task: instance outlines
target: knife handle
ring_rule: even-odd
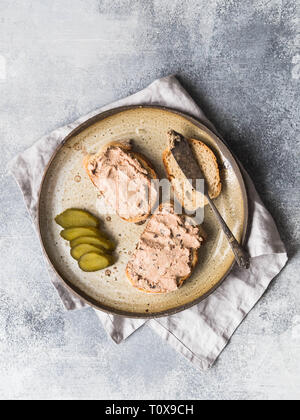
[[[217,218],[221,226],[223,231],[226,236],[234,254],[236,262],[237,262],[239,267],[245,269],[249,269],[250,265],[250,257],[248,253],[244,250],[235,237],[222,217],[212,200],[208,194],[205,194],[208,201],[212,210]]]

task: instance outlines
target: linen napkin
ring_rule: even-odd
[[[243,173],[249,196],[250,220],[247,249],[251,257],[251,268],[247,270],[239,269],[237,265],[222,284],[213,294],[197,305],[173,316],[149,320],[129,319],[106,314],[95,310],[104,327],[116,343],[120,343],[146,322],[150,327],[201,370],[205,370],[211,367],[222,351],[239,325],[265,292],[273,278],[282,270],[288,260],[285,248],[272,217],[262,203],[248,174],[243,169]],[[173,75],[153,82],[145,89],[133,95],[96,110],[72,123],[58,129],[41,139],[30,148],[13,159],[8,168],[14,176],[23,193],[26,205],[36,226],[38,194],[44,170],[57,147],[70,132],[85,121],[103,111],[125,105],[142,105],[149,104],[162,105],[182,111],[196,118],[216,132],[213,126],[207,119],[202,111]],[[69,292],[46,261],[51,280],[68,310],[79,309],[87,305]]]

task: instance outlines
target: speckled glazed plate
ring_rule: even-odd
[[[109,216],[103,214],[101,199],[82,167],[84,154],[97,152],[106,142],[118,140],[133,139],[136,150],[141,152],[151,160],[161,178],[166,178],[162,162],[162,153],[167,144],[167,131],[171,128],[189,137],[203,140],[215,153],[220,165],[223,187],[222,194],[214,201],[239,241],[244,241],[247,227],[248,213],[247,196],[242,176],[235,160],[224,143],[203,125],[191,117],[169,109],[149,106],[150,107],[128,107],[111,110],[94,117],[79,127],[66,138],[63,144],[55,153],[46,171],[40,192],[39,209],[39,223],[41,240],[48,259],[57,273],[70,290],[96,308],[110,313],[137,318],[155,317],[173,314],[192,306],[208,296],[226,277],[234,265],[234,256],[209,207],[205,207],[205,216],[203,227],[208,237],[207,242],[200,248],[198,265],[191,278],[177,291],[162,295],[144,293],[132,287],[125,275],[125,267],[145,226],[140,226],[126,222],[114,215]],[[71,258],[69,244],[60,237],[60,228],[54,221],[55,216],[66,209],[74,207],[88,209],[102,220],[102,226],[117,242],[117,263],[109,269],[94,273],[85,273],[80,270],[76,261]]]

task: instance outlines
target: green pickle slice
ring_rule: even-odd
[[[105,254],[105,250],[102,248],[89,244],[81,244],[71,249],[71,255],[74,259],[79,260],[85,254],[93,252],[98,253],[101,255]]]
[[[88,272],[94,272],[102,270],[108,267],[113,264],[114,261],[112,256],[110,255],[99,255],[101,254],[95,252],[91,252],[84,255],[80,258],[79,262],[79,266],[83,271]]]
[[[105,238],[96,237],[88,236],[81,236],[71,241],[71,247],[73,248],[79,245],[84,244],[88,244],[101,247],[105,249],[107,251],[113,251],[116,247],[114,243],[110,240]]]
[[[69,209],[58,215],[55,219],[56,223],[63,227],[65,229],[75,227],[93,227],[97,228],[99,225],[99,219],[87,211],[79,209]]]
[[[71,242],[72,241],[80,237],[85,236],[89,236],[101,238],[105,239],[106,235],[100,232],[97,228],[93,227],[75,227],[71,228],[68,228],[62,231],[61,234],[62,238]]]

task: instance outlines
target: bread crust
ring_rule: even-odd
[[[198,254],[198,250],[194,249],[193,248],[192,256],[190,264],[191,264],[191,273],[188,275],[179,279],[178,286],[178,288],[180,288],[186,280],[190,278],[198,262],[199,257]],[[154,294],[163,294],[168,293],[170,292],[151,291],[141,288],[137,287],[134,283],[134,282],[129,273],[128,269],[128,265],[127,265],[125,273],[132,286],[141,291],[145,293]],[[171,206],[169,205],[171,204],[161,204],[159,207],[158,211],[161,211],[165,205]],[[146,226],[141,236],[143,235],[146,230],[147,226]],[[201,237],[203,242],[202,232],[199,236]],[[170,205],[173,206],[173,204]]]
[[[90,160],[96,158],[104,153],[108,148],[113,147],[118,147],[129,154],[134,158],[138,160],[142,167],[146,170],[149,175],[150,179],[159,179],[154,168],[150,161],[142,154],[137,152],[133,152],[131,144],[127,143],[117,142],[111,142],[102,147],[99,152],[93,155],[86,155],[83,161],[83,165],[89,177],[97,189],[96,183],[95,185],[92,175],[89,170],[88,167]],[[151,213],[151,207],[149,202],[149,211],[143,216],[132,218],[125,218],[121,216],[119,217],[123,220],[132,223],[139,223],[147,220]]]
[[[216,188],[216,192],[212,193],[209,194],[211,199],[213,199],[217,198],[220,194],[222,189],[222,185],[220,177],[220,173],[218,164],[217,159],[214,153],[213,152],[206,144],[199,140],[193,139],[187,139],[189,143],[191,146],[195,145],[199,145],[208,152],[213,163],[215,167],[216,175],[218,179],[218,183]],[[167,176],[172,186],[173,190],[181,204],[184,208],[184,200],[180,200],[173,186],[172,181],[174,177],[171,172],[168,160],[171,154],[171,152],[169,148],[167,148],[163,153],[163,157],[162,157]],[[205,197],[204,204],[205,205],[209,204],[208,203],[207,199]]]

